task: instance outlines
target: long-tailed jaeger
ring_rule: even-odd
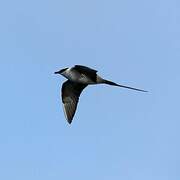
[[[67,81],[63,83],[62,88],[62,98],[64,113],[67,120],[69,124],[71,124],[76,110],[80,95],[84,88],[85,88],[89,85],[98,84],[106,84],[134,90],[143,92],[147,92],[147,91],[131,87],[118,84],[117,84],[113,82],[102,78],[98,75],[97,74],[98,71],[85,66],[77,65],[74,66],[74,67],[62,69],[56,72],[55,73],[55,74],[59,74],[63,76],[68,79]]]

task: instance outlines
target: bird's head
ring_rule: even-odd
[[[64,73],[68,68],[63,68],[65,69],[62,69],[54,73],[54,74],[58,74],[63,75]]]

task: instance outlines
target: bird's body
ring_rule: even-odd
[[[91,84],[98,84],[103,83],[103,79],[99,76],[97,75],[97,71],[84,66],[76,65],[75,67],[67,68],[64,72],[63,71],[61,75],[62,75],[72,82],[74,82],[84,84],[90,85]]]
[[[97,71],[88,67],[79,65],[75,65],[74,67],[68,68],[63,69],[57,72],[54,73],[56,74],[60,74],[66,78],[68,79],[64,84],[63,82],[62,91],[62,99],[64,110],[65,116],[69,124],[70,122],[70,125],[72,121],[76,110],[79,99],[79,97],[84,88],[85,88],[89,85],[98,84],[106,84],[110,85],[117,86],[134,90],[138,91],[147,92],[143,90],[130,87],[117,84],[111,81],[106,80],[97,75]]]

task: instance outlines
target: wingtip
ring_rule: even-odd
[[[70,126],[72,124],[72,120],[70,120],[68,119],[67,121]]]

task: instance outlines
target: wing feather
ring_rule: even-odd
[[[77,108],[77,106],[79,99],[80,95],[83,90],[87,85],[78,83],[70,82],[72,81],[67,80],[64,84],[63,82],[62,91],[62,97],[63,107],[65,115],[66,118],[69,124],[71,124],[75,113]]]

